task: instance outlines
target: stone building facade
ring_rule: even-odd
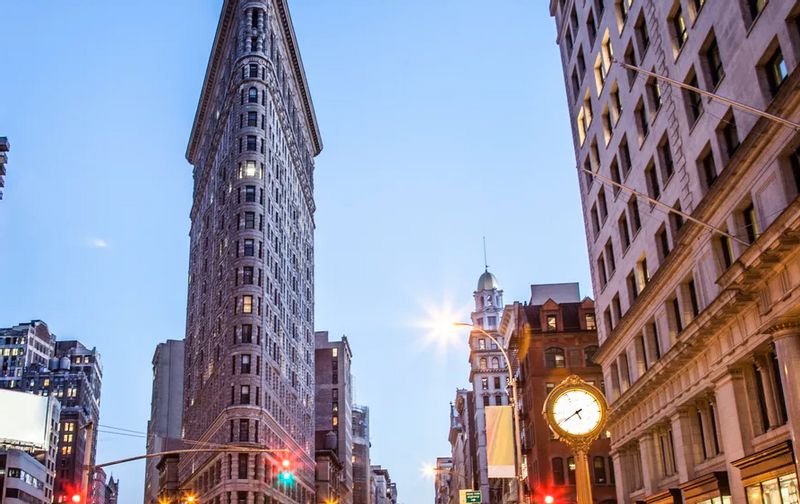
[[[223,4],[186,156],[194,169],[194,200],[191,211],[190,256],[185,358],[183,436],[189,440],[286,450],[276,454],[204,454],[181,458],[179,469],[182,487],[194,489],[203,503],[308,502],[314,495],[314,401],[313,268],[314,240],[313,162],[322,145],[286,0],[226,0]],[[288,454],[296,471],[293,485],[277,482],[279,460]]]
[[[7,152],[10,150],[10,143],[6,137],[0,137],[0,200],[2,200],[3,194],[3,189],[5,184],[4,177],[6,174]]]
[[[572,128],[599,325],[600,348],[594,359],[601,364],[611,409],[609,422],[619,502],[751,502],[797,502],[798,437],[800,433],[800,380],[792,368],[800,353],[798,228],[800,224],[800,140],[797,129],[647,77],[613,63],[614,58],[796,122],[800,119],[798,2],[791,0],[639,0],[599,1],[551,0],[550,9],[556,24]],[[607,181],[624,183],[652,199],[637,197]],[[665,208],[678,209],[702,224]]]
[[[151,398],[151,412],[147,427],[147,454],[165,451],[170,443],[181,438],[184,383],[184,340],[168,340],[157,345],[152,361],[153,371],[153,382]],[[159,483],[158,458],[154,457],[146,460],[145,471],[144,504],[157,504],[159,500]]]
[[[370,430],[369,409],[365,406],[354,405],[352,411],[353,435],[353,450],[352,454],[353,468],[353,504],[370,504]]]
[[[352,354],[346,335],[337,341],[331,341],[327,331],[316,331],[315,336],[315,410],[316,459],[321,462],[320,458],[329,464],[330,469],[322,474],[327,484],[325,489],[320,490],[319,479],[317,486],[317,503],[336,502],[343,504],[351,504],[353,499],[353,461],[352,378],[350,370]],[[339,482],[329,481],[333,475],[338,476]],[[328,447],[334,440],[335,444],[333,450]],[[333,470],[338,465],[338,471]],[[321,475],[318,467],[317,474]]]
[[[450,493],[450,502],[459,502],[459,489],[479,489],[479,477],[477,453],[477,440],[475,408],[475,395],[472,390],[462,389],[457,389],[455,399],[450,408],[450,427],[448,437],[451,448],[451,458],[452,464],[451,475],[449,479]]]
[[[576,466],[570,447],[555,438],[542,416],[545,399],[552,389],[570,375],[577,375],[589,383],[603,389],[602,369],[593,359],[598,349],[594,307],[594,302],[589,298],[580,299],[578,283],[560,284],[531,285],[531,299],[526,303],[515,302],[506,306],[499,328],[516,357],[515,373],[519,382],[521,433],[523,464],[527,468],[526,493],[530,504],[542,504],[548,495],[560,502],[570,502],[576,499]],[[594,501],[607,504],[616,503],[615,477],[608,439],[602,436],[592,446],[588,456]]]

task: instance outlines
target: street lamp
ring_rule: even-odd
[[[462,322],[453,322],[453,325],[459,327],[468,327],[479,332],[491,340],[500,351],[506,363],[508,374],[509,385],[512,391],[512,395],[511,399],[514,422],[514,433],[516,449],[515,468],[518,483],[519,501],[523,501],[523,477],[520,469],[522,462],[521,437],[520,432],[520,424],[518,406],[518,400],[517,383],[512,371],[512,366],[511,361],[506,351],[496,338],[482,328],[473,324]]]

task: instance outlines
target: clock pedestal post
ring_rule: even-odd
[[[584,446],[573,446],[576,466],[576,496],[578,504],[593,504],[591,480],[589,473],[588,454],[588,444]]]

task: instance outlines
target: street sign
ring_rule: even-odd
[[[481,504],[481,495],[480,491],[472,490],[460,490],[459,493],[460,500],[460,504]]]

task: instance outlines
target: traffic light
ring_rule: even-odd
[[[553,504],[554,502],[554,498],[550,495],[546,495],[544,498],[544,500],[545,504]]]
[[[72,495],[70,500],[74,503],[81,503],[82,501],[82,496],[78,493],[76,493]]]
[[[292,465],[290,460],[285,458],[281,463],[281,470],[279,476],[280,481],[285,484],[289,484],[293,482],[294,478],[294,474],[292,470]]]

